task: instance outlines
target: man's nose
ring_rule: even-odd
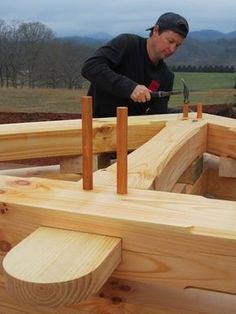
[[[174,53],[176,51],[177,47],[175,43],[174,43],[170,45],[170,49],[171,53]]]

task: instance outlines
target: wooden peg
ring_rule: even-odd
[[[183,118],[181,119],[186,120],[188,119],[189,108],[189,104],[188,103],[184,103],[183,108]]]
[[[127,157],[128,153],[127,136],[127,132],[128,112],[127,107],[118,107],[117,110],[117,193],[120,194],[127,194]]]
[[[197,119],[201,119],[202,117],[202,107],[203,107],[202,103],[198,103],[197,106]]]
[[[83,189],[86,190],[92,190],[93,186],[93,176],[92,172],[93,170],[92,149],[92,132],[93,134],[92,125],[92,97],[90,96],[83,96],[82,99],[82,153],[83,159],[82,163],[83,175]]]

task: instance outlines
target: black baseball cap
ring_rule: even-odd
[[[170,30],[171,30],[185,37],[187,36],[189,30],[189,26],[187,21],[185,18],[178,14],[171,12],[167,12],[159,17],[155,25],[151,27],[146,29],[148,32],[148,30],[152,30],[155,26],[158,26],[163,29]]]

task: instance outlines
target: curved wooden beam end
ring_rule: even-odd
[[[6,287],[9,294],[23,304],[52,307],[58,307],[78,303],[96,293],[103,285],[119,264],[121,260],[121,239],[112,237],[53,228],[41,227],[34,232],[8,252],[3,261],[3,266],[6,283]]]

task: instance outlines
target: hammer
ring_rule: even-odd
[[[176,95],[181,94],[183,93],[184,99],[184,103],[189,103],[189,91],[185,82],[184,79],[181,79],[181,80],[183,84],[183,90],[164,91],[160,91],[152,92],[151,95],[152,98],[159,98],[168,97],[172,95]]]

